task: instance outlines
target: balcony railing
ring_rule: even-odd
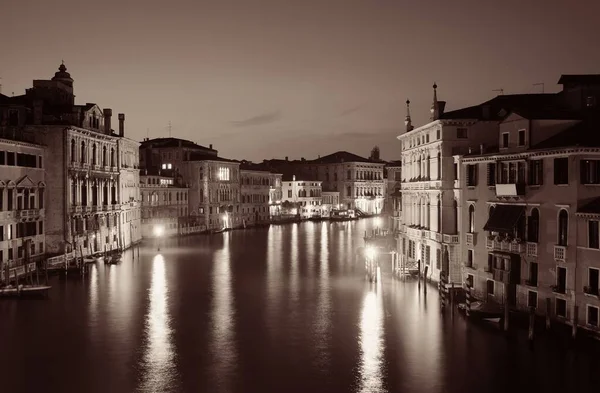
[[[459,235],[452,235],[444,234],[443,237],[443,241],[444,243],[453,244],[458,244],[459,242]]]
[[[489,250],[494,250],[513,253],[524,253],[526,250],[526,246],[524,242],[506,239],[493,238],[487,237],[486,240],[486,248]]]
[[[43,209],[27,209],[25,210],[18,210],[14,211],[14,214],[15,218],[31,218],[40,216],[43,211]]]
[[[526,248],[526,253],[528,257],[537,257],[538,244],[536,243],[534,243],[528,242]]]
[[[585,286],[584,289],[584,293],[588,295],[597,296],[599,296],[599,288],[597,287]]]
[[[467,246],[475,246],[476,238],[477,233],[466,233],[466,242]]]
[[[564,294],[566,293],[566,289],[564,286],[554,285],[552,287],[551,285],[552,292],[559,294]]]
[[[557,261],[566,261],[566,246],[555,245],[554,248],[554,259]]]

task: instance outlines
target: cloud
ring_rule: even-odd
[[[345,110],[340,113],[339,116],[340,117],[346,116],[358,111],[364,107],[364,104],[362,104]]]
[[[275,122],[281,118],[281,114],[279,110],[274,112],[266,113],[249,118],[244,120],[234,121],[229,122],[234,126],[237,127],[250,127],[254,126],[263,125]]]

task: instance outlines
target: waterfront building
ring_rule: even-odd
[[[12,132],[30,135],[38,142],[45,146],[46,156],[53,157],[45,163],[47,205],[52,207],[45,211],[45,228],[46,252],[53,254],[69,252],[74,249],[85,255],[124,247],[122,214],[120,174],[122,169],[119,157],[119,141],[124,138],[124,114],[119,115],[119,135],[111,129],[112,109],[102,109],[96,104],[75,105],[73,79],[62,63],[51,80],[34,80],[32,88],[27,89],[25,95],[2,98],[3,106],[8,109],[8,128],[13,127]],[[133,228],[134,235],[127,235],[128,245],[140,238]],[[135,212],[135,205],[126,208]],[[19,110],[14,111],[13,106],[19,106]]]
[[[286,214],[297,215],[304,219],[318,217],[322,217],[322,184],[320,181],[308,180],[298,180],[294,174],[291,178],[284,177],[282,181],[282,186],[283,200],[284,204],[291,207]]]
[[[401,217],[402,207],[401,192],[402,172],[401,161],[392,161],[385,165],[386,190],[386,194],[384,202],[384,211],[389,217],[389,228],[393,231],[399,231],[401,226]]]
[[[538,313],[569,323],[575,322],[589,329],[597,330],[597,271],[600,267],[595,250],[598,241],[596,202],[600,196],[600,177],[600,144],[597,100],[600,96],[600,79],[595,76],[563,76],[559,82],[564,88],[550,99],[533,97],[503,111],[497,128],[495,148],[474,148],[459,159],[460,169],[457,180],[462,186],[461,225],[465,247],[462,253],[465,268],[464,275],[475,297],[487,301],[502,303],[524,311],[533,306]]]
[[[45,154],[43,146],[35,143],[32,135],[26,135],[18,128],[18,124],[9,125],[10,116],[15,117],[13,110],[22,113],[25,108],[16,106],[6,107],[1,106],[3,96],[0,95],[0,171],[2,175],[0,181],[0,282],[4,281],[8,274],[12,277],[25,274],[25,265],[33,263],[43,258],[45,251],[45,213],[46,209]]]
[[[142,229],[142,237],[147,238],[154,237],[158,235],[171,236],[178,235],[186,232],[188,212],[188,189],[187,185],[183,183],[182,177],[173,170],[164,170],[157,168],[148,170],[146,169],[141,170],[140,176],[140,185],[142,200],[142,217],[141,221]]]
[[[156,138],[152,139],[146,138],[142,141],[139,147],[140,167],[145,168],[159,168],[163,170],[178,170],[181,172],[184,163],[189,160],[192,154],[201,154],[206,156],[217,157],[219,152],[212,148],[212,144],[208,147],[202,146],[188,140],[177,138],[167,137],[169,138]]]
[[[340,201],[340,195],[339,191],[322,191],[322,213],[323,217],[327,217],[331,216],[332,210],[341,208]]]
[[[241,196],[240,200],[242,225],[244,226],[270,222],[270,202],[272,177],[270,171],[261,170],[261,167],[248,162],[242,162],[240,165],[240,190]]]
[[[119,175],[119,184],[118,201],[121,207],[120,218],[120,234],[121,238],[120,243],[121,247],[127,248],[141,240],[142,236],[141,213],[140,175],[139,166],[139,147],[140,143],[131,139],[124,137],[124,130],[120,129],[124,126],[125,114],[119,114],[119,135],[121,136],[117,141],[117,147]]]
[[[282,186],[282,173],[277,173],[269,172],[269,182],[270,186],[269,191],[269,212],[271,220],[276,221],[280,218],[281,212],[281,207],[283,195]]]

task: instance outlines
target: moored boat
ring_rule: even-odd
[[[47,295],[48,290],[51,289],[51,286],[41,285],[21,285],[17,286],[7,286],[0,289],[0,297],[8,297],[31,296],[42,296]]]

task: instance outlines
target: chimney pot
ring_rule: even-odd
[[[285,158],[285,161],[288,161],[289,159],[289,158],[287,155]]]
[[[469,147],[468,150],[468,154],[472,154],[472,147]]]
[[[112,124],[111,125],[112,113],[112,109],[108,108],[105,109],[104,110],[103,109],[105,134],[109,135],[111,134],[111,130]]]
[[[211,149],[213,149],[213,144],[210,144],[209,147]]]
[[[124,136],[124,128],[125,114],[121,113],[118,114],[119,126],[119,136],[122,137]]]

